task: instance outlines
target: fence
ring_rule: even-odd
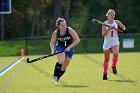
[[[25,38],[5,40],[1,40],[0,43],[0,52],[1,50],[0,56],[14,56],[19,55],[20,51],[20,49],[24,49],[26,55],[40,55],[49,54],[50,52],[50,44],[49,46],[50,41],[50,37],[46,37],[44,38]],[[103,52],[102,46],[103,44],[103,37],[99,36],[80,36],[81,41],[80,42],[76,47],[75,45],[75,53],[98,53]],[[131,35],[127,34],[129,35],[119,35],[120,43],[120,52],[140,52],[140,35]],[[132,47],[134,48],[123,48],[124,47],[130,47],[128,46]],[[124,46],[124,44],[127,44],[127,46]],[[131,42],[126,42],[126,41],[130,41]],[[134,47],[133,47],[133,43],[134,43]]]

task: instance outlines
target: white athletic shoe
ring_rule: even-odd
[[[52,80],[53,83],[58,83],[58,77],[56,76],[54,76]]]

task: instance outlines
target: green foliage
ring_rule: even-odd
[[[10,56],[8,55],[15,56],[19,56],[20,54],[20,50],[22,49],[26,49],[26,45],[25,47],[26,42],[23,40],[13,40],[11,41],[0,41],[0,52],[1,50],[0,56]]]
[[[137,1],[131,0],[93,0],[70,0],[69,20],[68,25],[75,29],[79,35],[94,35],[98,36],[101,35],[101,25],[96,24],[92,24],[91,21],[94,18],[104,21],[107,19],[105,15],[109,8],[116,10],[116,19],[119,20],[126,25],[126,27],[129,33],[140,33],[140,11],[139,9],[140,5],[138,0]],[[55,28],[54,10],[55,0],[15,0],[13,1],[12,2],[12,14],[8,15],[3,15],[4,17],[4,31],[5,38],[25,37],[27,36],[29,37],[34,36],[50,36],[50,35]],[[62,13],[61,17],[65,18],[66,14],[65,15],[66,11],[67,4],[65,3],[69,0],[61,0]],[[1,30],[1,25],[0,28]]]
[[[72,15],[73,16],[70,21],[70,26],[72,26],[76,31],[78,33],[81,35],[84,35],[85,30],[86,32],[86,25],[87,27],[86,23],[87,25],[88,11],[87,9],[84,5],[84,7],[79,9],[75,11]],[[75,14],[76,11],[76,16]]]

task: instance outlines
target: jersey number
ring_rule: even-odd
[[[66,41],[64,41],[65,45],[66,46],[67,46]]]
[[[111,37],[113,37],[113,29],[111,32]]]

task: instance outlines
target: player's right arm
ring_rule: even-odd
[[[51,53],[52,55],[54,52],[54,47],[56,40],[56,32],[55,30],[52,34],[50,43]]]

